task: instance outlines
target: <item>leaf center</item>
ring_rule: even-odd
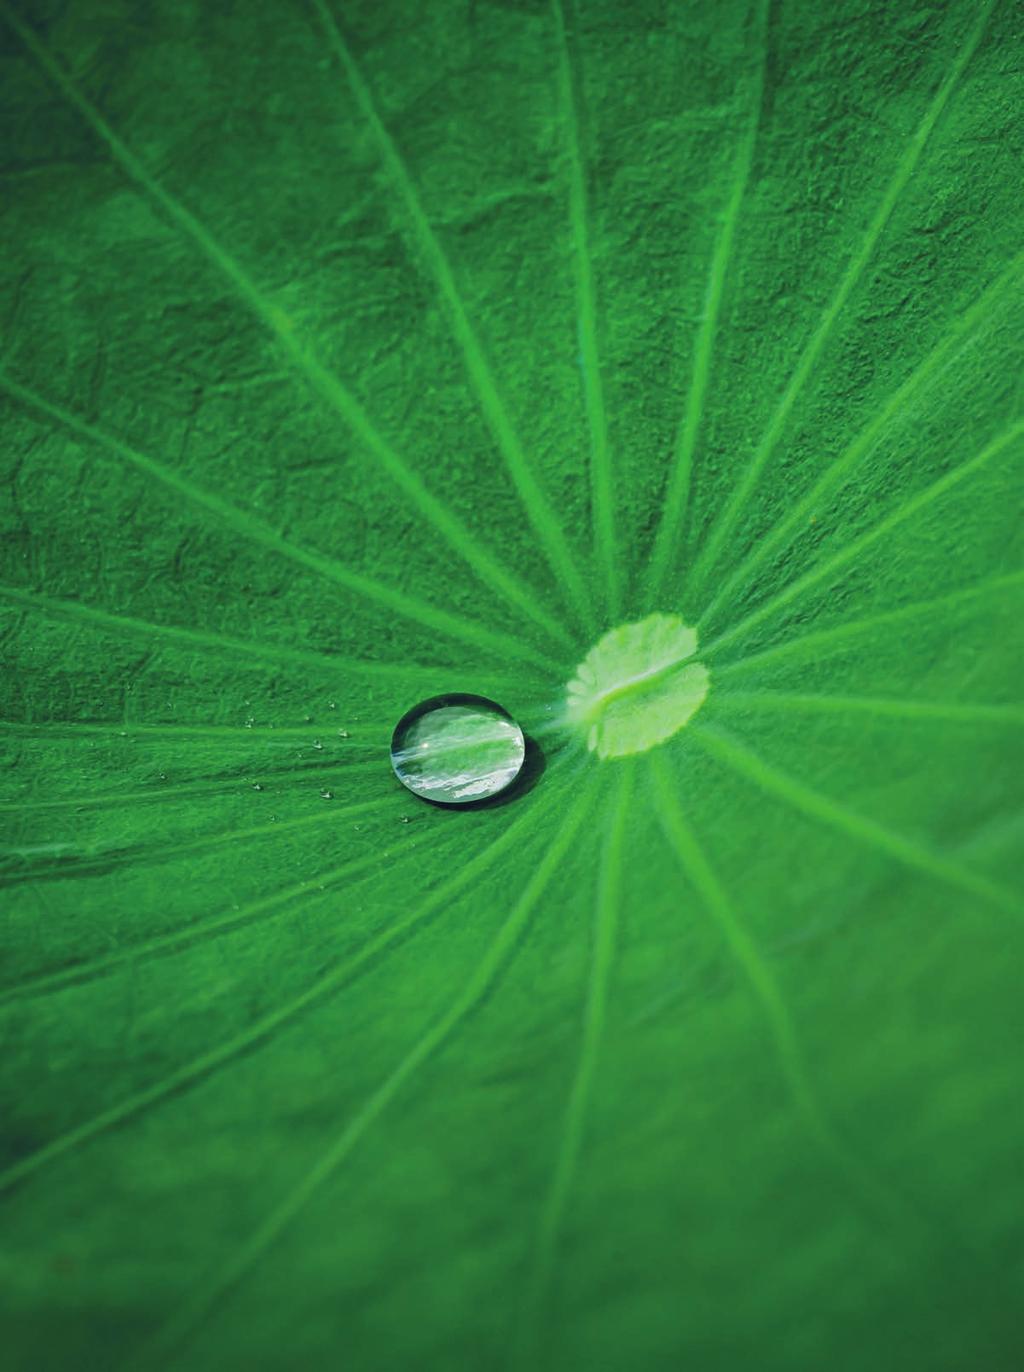
[[[567,715],[569,723],[586,734],[588,748],[603,759],[643,752],[667,740],[687,723],[706,698],[710,683],[709,669],[695,659],[698,632],[674,615],[655,613],[636,623],[619,626],[606,632],[581,662],[567,688]]]

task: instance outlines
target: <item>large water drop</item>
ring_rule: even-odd
[[[526,748],[523,731],[500,705],[484,697],[466,694],[450,694],[427,699],[405,714],[395,728],[391,743],[391,763],[397,777],[411,792],[427,800],[450,805],[463,805],[495,796],[511,787],[522,769]]]

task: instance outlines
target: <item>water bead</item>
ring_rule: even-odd
[[[482,696],[454,693],[427,699],[406,713],[397,724],[391,742],[391,763],[396,776],[407,789],[424,799],[448,805],[464,805],[493,797],[512,787],[522,768],[527,748],[521,728],[499,704]]]

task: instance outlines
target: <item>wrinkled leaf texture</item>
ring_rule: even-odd
[[[999,1369],[1016,1364],[1021,1267],[1020,572],[1022,105],[1019,12],[1010,1],[894,6],[871,0],[699,3],[263,0],[249,5],[24,0],[4,12],[3,633],[3,1348],[12,1368],[700,1369]],[[713,686],[695,722],[651,754],[599,764],[555,727],[566,680],[601,631],[657,609],[698,624]],[[448,688],[494,694],[534,732],[541,758],[512,802],[462,813],[424,807],[395,784],[386,761],[391,724],[415,700]]]

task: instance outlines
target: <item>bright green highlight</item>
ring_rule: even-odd
[[[699,709],[707,695],[711,679],[705,665],[692,660],[697,650],[697,632],[676,616],[656,612],[638,623],[620,626],[607,632],[584,659],[567,689],[567,720],[571,726],[585,733],[588,748],[602,759],[621,757],[646,751],[674,736]]]

